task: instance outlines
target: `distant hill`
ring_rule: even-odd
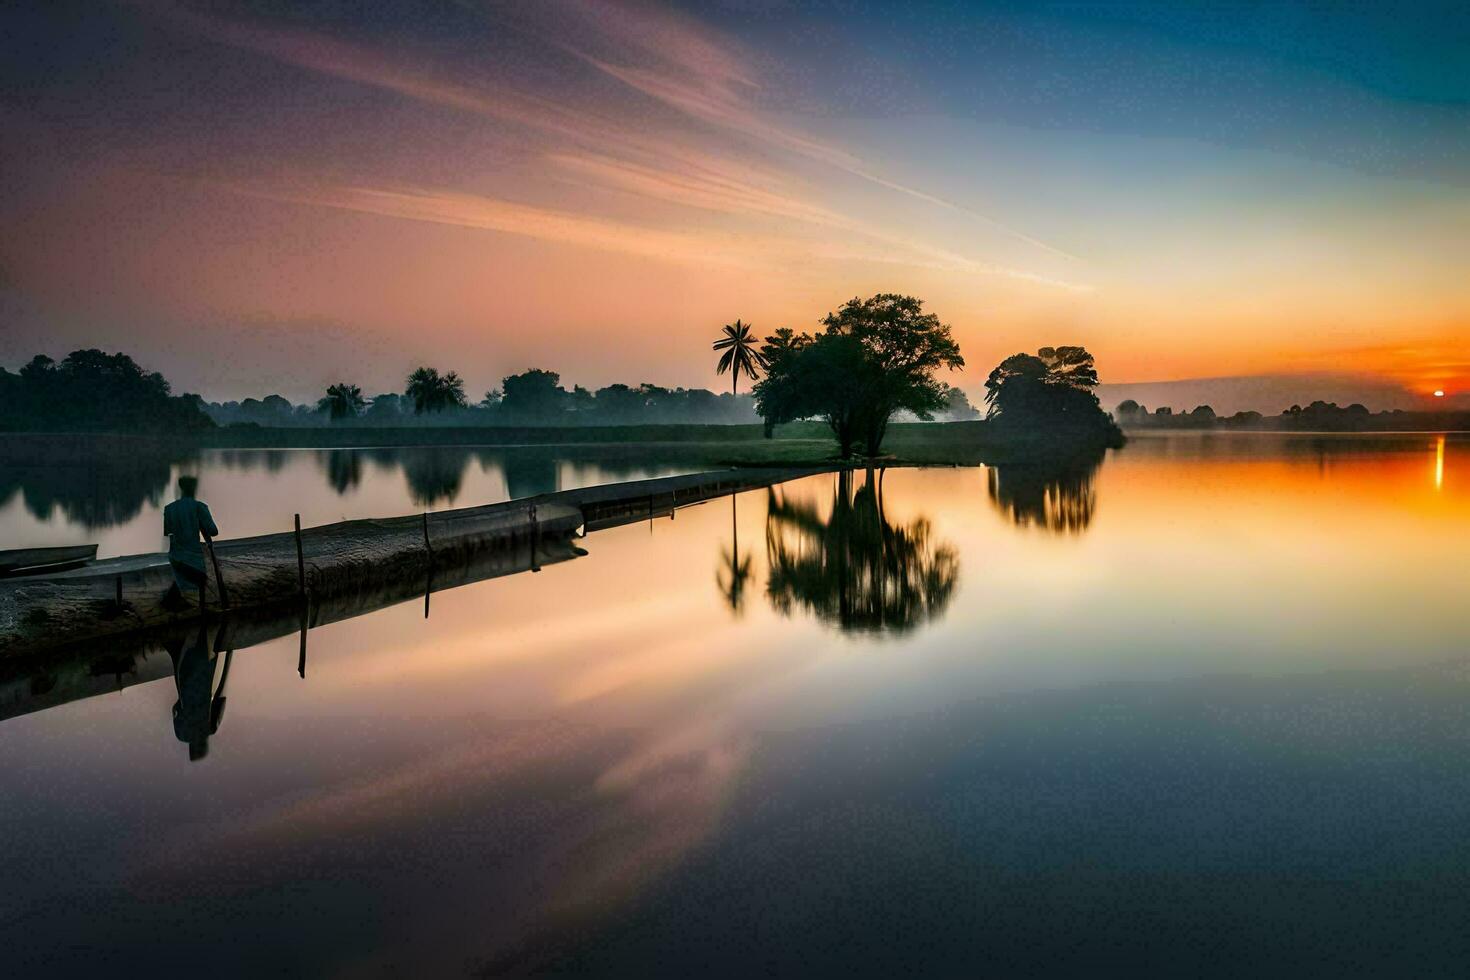
[[[1273,416],[1294,404],[1305,406],[1314,401],[1334,402],[1340,405],[1361,404],[1374,412],[1389,410],[1470,409],[1470,397],[1463,394],[1430,403],[1424,397],[1381,377],[1349,374],[1316,373],[1312,374],[1278,374],[1190,379],[1171,381],[1099,385],[1098,394],[1104,408],[1111,411],[1123,400],[1132,399],[1152,411],[1159,407],[1171,407],[1177,412],[1190,410],[1197,406],[1208,405],[1220,416],[1245,411],[1256,411]]]

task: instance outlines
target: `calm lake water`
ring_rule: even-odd
[[[542,448],[413,447],[409,448],[276,450],[202,450],[179,456],[129,452],[107,456],[68,458],[64,465],[38,465],[30,457],[10,458],[0,447],[0,540],[5,548],[97,542],[100,557],[153,552],[167,547],[162,534],[162,509],[173,498],[177,476],[190,473],[199,477],[199,496],[209,502],[226,538],[292,530],[294,513],[300,513],[304,527],[351,519],[394,516],[477,505],[560,490],[705,470],[708,463],[602,460],[583,446],[581,456]]]
[[[963,467],[815,477],[588,536],[583,558],[434,595],[430,618],[416,601],[313,629],[305,680],[294,635],[231,654],[227,709],[201,761],[175,735],[171,676],[0,721],[0,934],[10,975],[180,975],[429,976],[553,970],[649,975],[1083,973],[1464,975],[1470,931],[1470,443],[1464,436],[1177,436],[1139,437],[1096,467],[1058,473]],[[211,454],[190,463],[227,534],[277,530],[281,512],[321,520],[411,511],[432,497],[391,454],[364,455],[354,481],[319,453]],[[19,473],[2,517],[6,534],[76,540],[87,522],[109,552],[152,549],[168,477],[139,502],[61,496]],[[459,506],[608,477],[563,461],[522,479],[469,455],[452,502]]]

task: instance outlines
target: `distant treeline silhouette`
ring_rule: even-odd
[[[235,425],[286,427],[337,425],[379,426],[602,425],[659,424],[750,424],[760,421],[753,396],[651,384],[613,384],[594,390],[578,385],[566,389],[557,372],[535,369],[508,376],[476,402],[468,401],[459,374],[422,366],[409,374],[403,391],[364,396],[360,385],[344,382],[332,384],[316,402],[296,404],[280,394],[211,403],[194,394],[172,395],[170,383],[159,373],[146,370],[126,354],[89,349],[72,352],[60,362],[38,354],[16,373],[0,367],[0,431],[174,432]],[[947,389],[942,418],[963,419],[978,415],[959,389]]]
[[[559,373],[536,368],[504,377],[501,384],[473,403],[465,394],[464,382],[456,372],[421,366],[408,375],[403,391],[364,396],[359,386],[345,382],[331,385],[317,403],[295,405],[280,395],[207,404],[204,409],[221,425],[304,426],[328,424],[370,426],[452,425],[457,426],[557,426],[696,423],[751,423],[757,421],[751,397],[715,393],[706,389],[668,388],[649,383],[636,385],[614,384],[594,390],[578,385],[566,389]]]
[[[1210,405],[1200,405],[1191,410],[1176,412],[1171,408],[1161,407],[1151,412],[1131,398],[1120,403],[1115,410],[1117,420],[1125,427],[1143,429],[1230,429],[1274,431],[1343,432],[1432,430],[1470,428],[1470,412],[1416,412],[1397,409],[1373,413],[1364,405],[1357,403],[1342,407],[1332,402],[1314,401],[1305,407],[1295,404],[1273,417],[1254,411],[1241,411],[1229,416],[1218,415]]]
[[[90,349],[71,352],[59,363],[44,355],[35,356],[15,374],[0,367],[0,431],[108,431],[153,432],[207,429],[216,425],[204,410],[202,399],[196,394],[173,395],[169,384],[160,373],[148,372],[125,354]]]
[[[506,377],[474,404],[464,395],[464,384],[457,373],[422,367],[409,375],[404,393],[390,392],[364,397],[360,386],[344,382],[331,385],[315,404],[294,404],[280,395],[204,404],[205,411],[220,425],[298,426],[337,425],[369,426],[595,426],[673,424],[749,424],[760,421],[753,394],[716,393],[702,388],[665,387],[649,383],[634,385],[617,383],[593,390],[579,385],[566,389],[559,373],[536,368]],[[945,387],[944,406],[937,416],[955,421],[979,416],[960,389]]]
[[[329,385],[313,404],[295,405],[279,394],[211,404],[196,395],[171,396],[168,382],[159,373],[148,373],[125,354],[76,351],[59,364],[38,355],[18,375],[0,374],[5,393],[3,423],[10,430],[148,431],[235,427],[447,425],[517,427],[551,426],[763,423],[768,438],[779,424],[816,420],[829,426],[842,456],[877,457],[892,420],[969,420],[979,415],[962,390],[938,379],[937,372],[966,365],[949,327],[912,295],[878,294],[867,299],[853,298],[818,321],[825,329],[813,335],[780,328],[761,342],[748,323],[736,319],[713,345],[720,354],[716,371],[731,374],[731,392],[614,383],[594,391],[576,384],[568,391],[557,372],[534,368],[508,377],[472,405],[459,373],[422,365],[407,375],[403,391],[365,396],[360,385],[343,379]],[[987,420],[994,433],[1009,439],[1044,442],[1058,449],[1122,444],[1121,432],[1093,393],[1099,379],[1090,353],[1078,345],[1010,356],[991,372],[986,383]],[[755,382],[750,395],[738,394],[740,375]]]

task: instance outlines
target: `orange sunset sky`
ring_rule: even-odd
[[[212,400],[278,392],[302,400],[339,378],[390,391],[420,362],[461,372],[475,397],[511,372],[542,366],[589,388],[619,381],[722,388],[708,344],[723,322],[806,329],[848,297],[887,290],[916,294],[953,326],[970,367],[952,380],[973,394],[1002,356],[1048,344],[1085,343],[1107,382],[1324,372],[1417,397],[1470,391],[1470,72],[1431,4],[1412,18],[1285,5],[1245,10],[1233,18],[1181,8],[737,3],[441,3],[384,15],[350,3],[143,3],[37,5],[0,14],[15,57],[2,69],[0,361],[12,370],[39,350],[57,357],[80,345],[124,350]]]

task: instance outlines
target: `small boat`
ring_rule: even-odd
[[[8,577],[48,573],[79,567],[95,559],[98,544],[0,550],[0,577]]]

